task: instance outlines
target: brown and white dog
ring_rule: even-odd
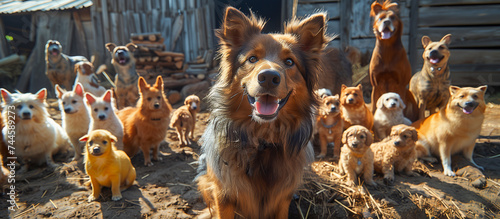
[[[115,84],[116,88],[115,92],[117,99],[117,108],[122,109],[128,106],[135,106],[139,97],[139,92],[137,87],[139,76],[136,70],[136,61],[133,53],[137,47],[134,43],[129,43],[124,46],[118,46],[113,43],[107,43],[106,47],[111,54],[112,58],[111,62],[113,65],[116,73],[115,78]]]
[[[425,111],[429,110],[430,114],[436,113],[436,108],[441,108],[445,107],[449,99],[450,73],[448,62],[450,56],[450,52],[448,46],[451,40],[451,34],[447,34],[438,42],[432,42],[428,36],[422,36],[422,44],[425,50],[422,56],[424,60],[424,63],[421,71],[417,72],[412,78],[410,84],[410,90],[413,94],[417,102],[419,110],[419,119],[423,119],[425,116]]]
[[[58,84],[68,90],[72,90],[76,75],[73,73],[75,64],[81,61],[89,62],[86,57],[80,56],[69,56],[62,53],[62,45],[58,41],[54,40],[48,40],[45,48],[46,72],[47,76],[51,82],[53,87]]]
[[[340,152],[341,142],[343,127],[343,121],[341,113],[339,96],[338,94],[334,96],[322,96],[322,102],[319,107],[318,112],[316,119],[316,128],[319,135],[321,153],[316,157],[321,158],[326,157],[327,147],[329,143],[334,143],[334,148],[333,152],[334,157],[340,157]]]
[[[75,83],[80,83],[85,91],[86,92],[90,93],[96,96],[101,96],[106,92],[106,88],[103,87],[98,84],[98,79],[96,74],[95,74],[93,65],[89,62],[80,62],[75,65],[75,72],[77,76],[76,77]]]
[[[376,109],[375,104],[381,95],[388,92],[394,92],[400,95],[407,107],[405,110],[404,115],[412,121],[416,121],[418,117],[417,113],[418,109],[412,94],[409,91],[407,87],[410,81],[412,75],[410,63],[407,57],[406,51],[402,43],[401,38],[403,31],[403,23],[399,16],[397,4],[387,0],[382,4],[376,1],[371,6],[370,16],[374,17],[373,30],[376,37],[376,44],[373,51],[369,69],[370,79],[372,85],[371,110],[374,113]]]

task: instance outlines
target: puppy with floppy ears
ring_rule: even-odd
[[[400,124],[411,125],[411,121],[403,115],[403,111],[406,106],[400,97],[397,93],[390,92],[384,94],[378,99],[377,104],[377,108],[374,115],[374,126],[373,128],[375,136],[377,140],[381,140],[389,135],[393,126]]]
[[[403,124],[393,126],[389,136],[380,142],[374,143],[372,144],[371,149],[374,154],[374,168],[375,172],[384,174],[384,182],[389,185],[393,183],[394,179],[394,172],[403,172],[407,175],[412,176],[418,175],[412,171],[413,164],[416,159],[416,155],[415,144],[418,139],[418,134],[415,128]]]
[[[184,105],[190,106],[189,107],[189,112],[190,112],[193,119],[192,122],[192,128],[190,132],[189,133],[189,138],[193,139],[193,135],[196,125],[196,117],[197,113],[201,110],[200,99],[198,96],[194,95],[191,95],[185,98]]]
[[[373,179],[374,165],[373,167],[374,156],[370,147],[373,141],[373,137],[368,129],[359,125],[354,125],[345,130],[343,134],[342,141],[344,145],[341,150],[341,154],[339,164],[340,174],[347,174],[347,183],[351,186],[355,185],[356,180],[358,176],[362,176],[366,185],[377,186]]]
[[[317,158],[321,158],[325,157],[327,150],[327,146],[329,142],[334,142],[334,157],[339,157],[340,153],[341,142],[343,127],[343,121],[342,116],[340,110],[340,103],[339,96],[338,94],[334,96],[322,96],[322,102],[318,110],[318,114],[316,118],[316,128],[319,134],[321,151]]]
[[[116,149],[115,144],[118,139],[107,130],[97,129],[82,137],[80,141],[86,142],[85,169],[91,180],[92,188],[92,193],[87,200],[91,202],[99,198],[102,186],[111,187],[113,201],[119,201],[122,197],[121,192],[132,185],[136,177],[136,173],[135,169],[131,163],[130,159],[125,152]]]
[[[56,94],[59,100],[59,106],[61,111],[62,117],[62,127],[66,132],[74,148],[75,152],[74,160],[81,160],[84,145],[79,140],[82,136],[88,133],[89,126],[90,122],[90,118],[88,110],[84,102],[84,90],[82,84],[77,83],[72,91],[66,91],[58,85],[55,86]]]

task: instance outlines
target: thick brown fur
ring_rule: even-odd
[[[118,118],[122,121],[124,128],[124,135],[123,139],[124,145],[124,150],[130,158],[132,157],[137,153],[140,148],[144,156],[144,163],[147,167],[153,165],[150,156],[150,150],[153,149],[153,160],[161,160],[158,154],[160,143],[164,141],[170,121],[170,113],[172,112],[172,108],[165,95],[163,87],[163,80],[161,76],[157,76],[156,83],[152,86],[148,85],[144,78],[140,77],[138,81],[138,89],[140,92],[140,96],[136,107],[128,107],[118,112]]]
[[[388,92],[394,92],[399,94],[407,107],[404,113],[406,117],[413,121],[418,120],[418,109],[412,94],[409,91],[407,87],[412,76],[410,63],[402,43],[401,38],[403,31],[403,23],[399,17],[396,3],[391,3],[391,0],[387,0],[381,4],[375,0],[371,6],[371,10],[370,14],[374,19],[373,28],[376,39],[376,44],[372,54],[369,71],[371,84],[373,86],[371,100],[372,106],[370,111],[375,112],[376,109],[375,104],[381,95]]]
[[[370,130],[372,129],[374,120],[373,115],[369,108],[365,103],[363,97],[362,89],[362,85],[360,84],[356,87],[347,87],[346,85],[342,85],[340,100],[341,106],[342,116],[344,120],[344,130],[353,125],[361,125],[365,127]]]
[[[73,88],[73,84],[75,80],[76,74],[73,73],[75,64],[81,61],[89,62],[86,58],[82,56],[69,56],[62,53],[62,46],[58,41],[54,40],[48,40],[46,46],[45,50],[46,70],[46,74],[51,82],[53,88],[57,84],[64,87],[65,89],[70,90]]]
[[[314,92],[320,67],[322,51],[330,39],[324,35],[326,14],[318,13],[302,20],[293,20],[286,25],[284,34],[261,34],[264,22],[252,14],[248,17],[236,9],[229,6],[226,10],[223,24],[217,34],[220,40],[220,73],[216,83],[211,89],[207,99],[211,109],[211,119],[202,137],[202,152],[197,180],[200,191],[215,217],[220,218],[233,218],[237,215],[244,218],[287,218],[292,195],[301,182],[304,167],[313,155],[312,147],[308,143],[313,131],[313,108],[318,104]],[[271,110],[263,110],[262,106],[270,106]]]
[[[412,170],[413,164],[416,159],[416,155],[415,144],[418,139],[418,134],[415,128],[404,124],[400,124],[392,127],[390,135],[386,138],[379,142],[371,144],[371,148],[374,154],[374,168],[375,172],[383,174],[385,183],[389,185],[393,183],[394,179],[394,173],[397,172],[404,173],[409,176],[413,176],[416,174]]]
[[[316,117],[316,128],[319,134],[320,146],[321,151],[317,158],[322,158],[326,156],[327,148],[328,143],[333,142],[334,144],[333,157],[339,157],[340,153],[341,141],[343,129],[343,119],[341,114],[340,103],[339,95],[338,94],[334,96],[324,96],[318,110],[318,114]]]
[[[117,140],[109,131],[101,129],[91,131],[88,135],[86,135],[80,138],[80,141],[86,142],[85,151],[85,169],[90,178],[92,187],[92,193],[88,198],[89,203],[99,198],[102,186],[111,188],[113,201],[119,201],[122,197],[121,192],[131,186],[135,180],[136,176],[136,172],[129,157],[122,151],[116,149],[115,144]]]
[[[472,164],[481,169],[484,169],[476,164],[473,159],[473,153],[475,145],[475,141],[479,135],[484,119],[484,115],[486,108],[484,95],[488,86],[482,86],[475,88],[468,87],[462,88],[454,86],[449,86],[450,98],[446,106],[436,113],[429,116],[412,124],[417,130],[419,134],[419,139],[417,143],[417,154],[418,158],[432,155],[440,157],[443,166],[444,174],[450,176],[456,176],[451,167],[451,155],[462,152],[465,158],[469,160]]]
[[[419,119],[423,119],[425,116],[425,111],[429,110],[430,114],[436,113],[436,108],[440,109],[446,106],[449,98],[450,72],[448,61],[450,56],[450,52],[448,46],[451,40],[451,34],[447,34],[438,42],[432,42],[428,36],[422,36],[422,44],[425,50],[422,55],[424,62],[422,69],[411,78],[410,85],[410,90],[414,96],[419,108]],[[440,60],[435,63],[431,63],[431,60]]]
[[[374,169],[373,164],[374,156],[370,147],[373,142],[373,138],[371,132],[365,127],[358,125],[353,125],[343,132],[342,142],[344,145],[342,148],[339,163],[339,169],[341,174],[346,174],[347,178],[347,185],[354,186],[358,177],[362,176],[365,184],[372,186],[377,186],[373,179],[373,173]]]
[[[116,74],[115,79],[117,106],[118,110],[128,106],[135,106],[139,98],[139,94],[137,86],[139,76],[136,70],[136,61],[134,56],[134,52],[137,47],[134,43],[129,43],[124,46],[118,46],[113,43],[107,43],[105,46],[111,54],[112,58],[111,62],[114,67]]]

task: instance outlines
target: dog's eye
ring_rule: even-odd
[[[160,100],[161,98],[161,96],[157,96],[157,99]]]
[[[247,60],[251,63],[254,63],[258,61],[257,57],[253,56],[252,56]]]
[[[19,105],[15,108],[22,109],[24,107],[21,105]]]
[[[72,100],[72,104],[76,104],[78,102],[76,100]]]
[[[388,17],[392,20],[396,19],[395,18],[395,17],[396,16],[392,15]]]
[[[364,139],[366,137],[364,135],[360,135],[360,139]]]
[[[473,94],[472,97],[473,99],[477,99],[479,97],[475,94]]]
[[[150,100],[153,98],[149,97],[147,99],[148,101],[152,101]]]
[[[445,47],[441,45],[440,47],[439,45],[439,49],[442,49],[440,50],[445,49]]]
[[[95,107],[94,112],[98,112],[98,109],[96,108]]]
[[[107,141],[104,140],[102,143],[104,144],[102,145],[107,145]]]
[[[63,101],[63,103],[62,101],[63,105],[66,105],[66,102]]]
[[[29,105],[29,108],[32,109],[35,107],[33,105]]]
[[[466,96],[462,94],[462,95],[459,96],[460,98],[464,98]]]
[[[106,111],[110,108],[107,107],[105,107],[104,110]]]
[[[293,66],[294,65],[294,61],[290,58],[289,58],[285,60],[285,64],[289,66]]]
[[[93,140],[89,141],[89,146],[92,146],[93,145],[93,141],[91,141]]]
[[[354,95],[355,97],[359,95],[357,93],[353,93],[353,97]]]
[[[389,101],[390,99],[391,98],[387,98],[386,101]]]

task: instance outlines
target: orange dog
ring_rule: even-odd
[[[317,158],[321,158],[325,157],[327,150],[327,145],[330,141],[334,143],[334,157],[339,157],[340,153],[341,142],[343,127],[343,121],[340,110],[340,103],[339,96],[338,94],[334,96],[322,96],[322,103],[319,107],[319,113],[316,119],[316,127],[318,131],[320,140],[320,145],[321,151]]]
[[[376,108],[375,104],[381,95],[385,93],[392,92],[399,94],[406,106],[405,113],[406,117],[413,121],[418,120],[418,111],[417,106],[412,94],[409,91],[407,87],[412,76],[410,63],[407,57],[407,54],[401,40],[401,36],[403,32],[403,23],[399,17],[398,12],[397,3],[393,3],[389,0],[386,0],[382,5],[376,1],[371,5],[371,11],[370,15],[374,18],[373,28],[376,39],[376,44],[371,58],[369,71],[370,73],[370,80],[373,88],[371,98],[371,111],[375,112]]]
[[[415,128],[402,124],[392,127],[390,135],[386,138],[379,142],[371,144],[371,148],[374,154],[374,168],[375,172],[384,174],[384,182],[389,185],[393,183],[394,179],[394,172],[404,172],[406,175],[413,176],[417,173],[412,172],[413,163],[416,159],[416,155],[415,144],[418,139],[418,134]]]
[[[344,119],[344,129],[345,129],[353,125],[361,125],[371,130],[373,126],[374,118],[372,113],[365,103],[363,98],[362,91],[362,85],[360,84],[356,87],[347,87],[346,85],[342,85],[340,100],[343,119]]]
[[[475,141],[480,133],[486,108],[484,95],[488,86],[483,86],[476,88],[467,87],[461,88],[454,86],[449,86],[450,98],[447,105],[439,111],[422,120],[415,122],[412,126],[416,127],[419,134],[419,139],[417,143],[417,149],[418,157],[430,156],[432,154],[441,158],[445,176],[456,176],[451,167],[451,155],[461,152],[472,164],[481,169],[484,169],[473,161],[473,153],[475,145]]]
[[[155,85],[151,87],[146,82],[144,78],[140,77],[138,81],[138,87],[141,94],[136,107],[128,107],[118,112],[118,116],[122,122],[124,127],[124,135],[123,139],[124,145],[124,150],[130,158],[132,157],[137,153],[140,148],[144,156],[144,163],[147,167],[153,165],[150,156],[150,149],[153,149],[153,160],[160,160],[158,153],[160,143],[165,140],[170,119],[170,113],[172,112],[172,108],[165,96],[163,86],[164,85],[162,77],[158,75]]]
[[[132,165],[129,157],[122,151],[116,149],[115,143],[117,142],[117,138],[110,133],[109,131],[101,129],[97,129],[80,138],[80,141],[86,142],[85,169],[91,180],[92,188],[92,194],[88,197],[88,201],[91,202],[99,198],[102,186],[111,187],[113,202],[122,199],[121,192],[132,185],[136,177],[136,173],[135,169]]]
[[[211,108],[210,121],[202,137],[202,152],[199,163],[198,187],[208,205],[213,210],[215,218],[287,218],[289,207],[293,194],[301,182],[304,166],[313,159],[314,153],[309,142],[313,132],[313,110],[318,101],[314,93],[319,73],[322,69],[320,63],[322,52],[329,40],[325,35],[326,15],[322,13],[314,14],[302,20],[293,20],[286,25],[284,33],[268,34],[261,33],[265,22],[252,14],[249,18],[236,9],[228,6],[221,29],[216,32],[220,40],[220,75],[207,97]]]
[[[189,106],[185,105],[184,105],[173,112],[172,118],[170,122],[170,126],[171,128],[175,128],[180,142],[181,142],[181,146],[186,146],[191,144],[191,143],[188,137],[189,133],[192,133],[193,128],[194,130],[193,124],[194,126],[195,121],[191,114],[189,110]]]
[[[354,125],[345,130],[343,134],[342,141],[344,145],[341,150],[341,156],[339,162],[340,174],[347,174],[347,182],[349,186],[354,186],[358,176],[363,176],[364,181],[367,185],[374,186],[378,185],[373,181],[373,172],[374,168],[373,164],[374,160],[374,156],[370,147],[373,142],[373,138],[372,135],[368,129],[359,125]]]

